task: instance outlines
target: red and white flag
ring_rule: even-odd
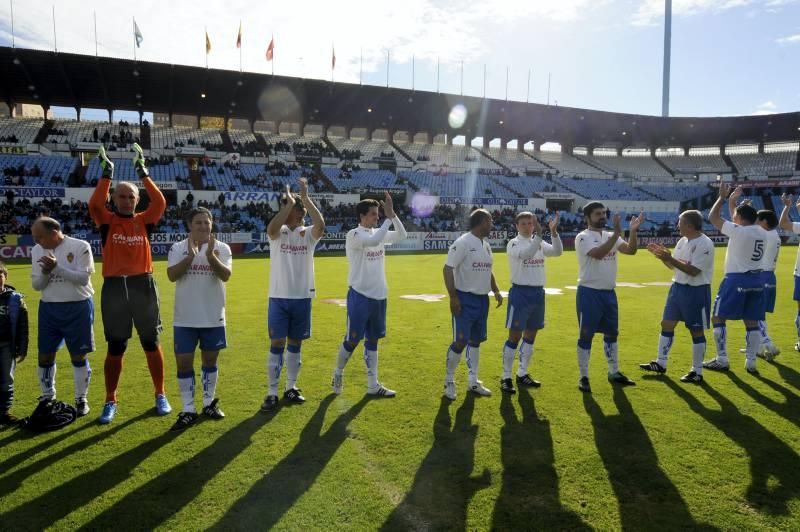
[[[274,36],[272,36],[271,40],[268,46],[266,53],[266,60],[268,61],[272,61],[274,56]]]

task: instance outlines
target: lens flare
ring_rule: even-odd
[[[452,129],[458,129],[462,127],[466,121],[468,114],[467,110],[465,106],[461,104],[456,104],[451,110],[448,117],[448,123]]]

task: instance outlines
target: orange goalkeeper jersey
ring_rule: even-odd
[[[150,178],[146,177],[143,182],[151,203],[145,211],[127,216],[106,209],[106,201],[111,185],[111,179],[101,178],[89,201],[89,209],[91,217],[100,230],[102,242],[103,278],[138,275],[153,272],[152,260],[149,236],[154,226],[160,219],[166,207],[166,201],[162,193]]]

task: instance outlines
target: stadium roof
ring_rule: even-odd
[[[673,118],[616,113],[393,88],[360,85],[186,66],[4,47],[0,47],[0,98],[7,102],[58,106],[228,117],[252,120],[280,121],[398,131],[442,133],[494,139],[560,143],[567,146],[661,147],[666,146],[714,146],[737,143],[792,141],[800,140],[800,112],[758,116]],[[451,109],[461,103],[468,111],[463,127],[451,129],[448,119]]]

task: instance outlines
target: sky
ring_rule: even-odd
[[[461,76],[463,64],[463,94],[483,97],[486,70],[485,96],[504,99],[508,72],[508,99],[547,104],[550,78],[550,104],[649,115],[661,114],[664,0],[371,0],[212,1],[144,0],[129,2],[86,0],[5,0],[0,7],[0,45],[12,46],[11,9],[13,4],[14,46],[45,50],[54,50],[53,9],[55,5],[55,43],[59,52],[95,55],[94,13],[97,17],[97,52],[104,57],[134,58],[133,18],[144,38],[136,53],[139,60],[198,66],[239,70],[240,52],[235,46],[238,29],[242,27],[241,65],[247,71],[331,80],[331,58],[335,50],[336,64],[333,74],[336,81],[385,86],[388,78],[389,86],[435,91],[438,63],[440,92],[462,93]],[[670,116],[723,116],[780,113],[800,111],[800,0],[673,0]],[[274,63],[266,62],[265,51],[274,37]],[[204,33],[206,28],[213,48],[206,58]]]

